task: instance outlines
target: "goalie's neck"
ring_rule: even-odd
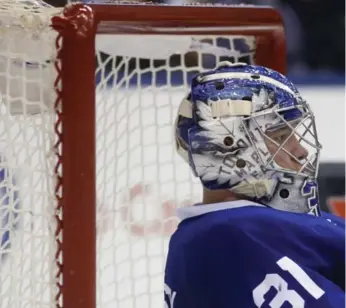
[[[211,204],[238,200],[243,198],[238,198],[235,194],[228,190],[210,190],[206,188],[203,188],[203,199],[202,203],[205,204]]]

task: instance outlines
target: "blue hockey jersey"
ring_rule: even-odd
[[[180,209],[179,215],[182,220],[177,230],[171,237],[165,273],[165,308],[250,308],[254,307],[269,308],[330,308],[345,308],[345,222],[341,218],[325,213],[320,217],[303,214],[290,213],[269,208],[259,204],[241,200],[217,204],[201,205]]]

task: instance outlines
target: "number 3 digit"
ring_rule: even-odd
[[[288,289],[288,284],[279,274],[267,274],[264,279],[253,291],[253,298],[256,306],[260,308],[265,301],[265,295],[273,286],[278,292],[269,304],[271,308],[280,308],[286,302],[291,304],[293,308],[303,308],[305,302],[301,296],[296,291]],[[289,272],[296,281],[310,294],[316,299],[319,299],[325,292],[306,274],[302,268],[288,257],[282,257],[277,263],[282,270]]]

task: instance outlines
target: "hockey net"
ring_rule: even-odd
[[[280,18],[274,10],[242,7],[180,7],[121,5],[91,6],[74,5],[62,11],[28,1],[3,0],[0,5],[0,144],[1,148],[0,173],[0,307],[22,308],[71,307],[97,308],[161,307],[163,300],[163,275],[169,237],[177,226],[175,207],[189,205],[201,201],[201,186],[174,151],[173,128],[177,108],[187,91],[192,76],[199,72],[215,68],[220,61],[258,62],[284,71],[284,44]],[[129,12],[138,12],[138,17],[131,19]],[[194,15],[195,23],[189,21]],[[251,20],[245,16],[256,16]]]

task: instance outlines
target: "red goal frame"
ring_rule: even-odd
[[[223,35],[249,35],[256,36],[256,64],[267,66],[284,73],[286,69],[286,52],[284,28],[282,18],[277,11],[269,7],[239,6],[175,6],[144,4],[126,4],[94,5],[74,4],[66,7],[61,16],[52,18],[52,26],[58,33],[56,44],[58,59],[55,64],[58,74],[55,84],[57,96],[55,104],[57,114],[56,129],[58,140],[56,144],[58,163],[55,170],[57,177],[56,195],[58,202],[56,240],[59,246],[56,255],[58,270],[56,277],[58,289],[56,297],[57,307],[72,308],[96,308],[96,193],[95,116],[95,38],[97,33],[138,34],[170,34],[193,35],[200,34]]]

